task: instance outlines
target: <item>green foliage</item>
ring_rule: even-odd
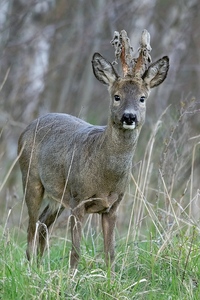
[[[39,268],[35,264],[29,265],[24,257],[25,249],[24,243],[19,243],[8,230],[1,238],[0,251],[1,255],[0,264],[0,299],[58,299],[97,300],[101,299],[105,300],[110,299],[157,299],[161,300],[168,299],[199,299],[200,288],[199,284],[200,274],[200,266],[199,262],[200,250],[200,241],[198,231],[193,227],[187,234],[181,230],[174,236],[169,239],[166,235],[162,241],[145,238],[147,239],[140,241],[135,241],[131,237],[128,242],[125,242],[126,237],[117,241],[116,254],[116,272],[114,277],[106,267],[102,258],[102,254],[98,248],[100,236],[95,240],[83,240],[82,247],[82,257],[78,270],[73,275],[69,270],[69,259],[70,243],[63,240],[53,244],[48,255],[47,252]]]

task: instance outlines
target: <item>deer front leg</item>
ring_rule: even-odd
[[[107,213],[103,213],[102,216],[102,224],[104,240],[104,248],[106,265],[109,266],[110,264],[111,268],[111,269],[114,273],[114,256],[115,238],[115,230],[114,232],[116,221],[116,214],[114,214],[109,212]]]
[[[80,206],[72,210],[71,221],[71,230],[72,248],[70,258],[70,265],[71,269],[76,269],[79,261],[80,255],[80,247],[82,232],[82,224],[85,213],[84,205],[82,206]]]
[[[116,202],[113,205],[109,211],[110,212],[104,213],[102,213],[102,224],[104,240],[104,245],[105,259],[107,266],[111,265],[111,271],[114,272],[115,270],[114,261],[115,249],[114,251],[115,245],[115,228],[117,217],[117,210],[120,202],[123,196],[120,196]]]

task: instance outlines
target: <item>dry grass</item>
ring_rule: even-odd
[[[54,229],[50,234],[51,248],[49,246],[42,265],[38,270],[33,261],[32,267],[27,265],[24,255],[26,244],[27,213],[21,201],[22,197],[20,184],[13,188],[7,188],[6,200],[2,206],[1,243],[1,263],[0,298],[5,299],[65,299],[156,299],[159,292],[159,299],[198,299],[200,274],[199,253],[199,236],[200,232],[199,219],[199,145],[200,147],[199,136],[193,136],[190,126],[190,118],[197,113],[196,104],[193,100],[186,102],[176,113],[171,106],[165,110],[153,128],[141,158],[136,154],[135,163],[130,187],[120,209],[117,228],[116,265],[116,274],[115,279],[111,280],[110,271],[105,268],[103,257],[103,243],[99,216],[88,216],[85,222],[82,244],[82,256],[79,269],[76,274],[71,275],[68,267],[69,263],[70,240],[69,231],[68,213],[58,219]],[[11,165],[1,184],[1,195],[5,190],[7,181],[17,160],[17,158]],[[140,149],[140,143],[136,152]],[[19,226],[20,214],[21,221]]]

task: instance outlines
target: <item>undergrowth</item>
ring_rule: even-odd
[[[199,283],[200,277],[200,266],[199,262],[200,250],[200,244],[199,231],[196,227],[192,227],[190,236],[182,229],[169,239],[163,237],[164,241],[160,240],[157,236],[153,236],[151,230],[146,240],[132,240],[126,241],[126,237],[117,239],[116,248],[116,267],[115,276],[111,276],[110,269],[105,267],[102,251],[100,246],[102,241],[100,235],[87,240],[83,238],[82,247],[82,255],[78,270],[72,274],[69,269],[69,261],[70,243],[58,237],[54,239],[50,249],[39,266],[34,263],[31,265],[25,260],[25,241],[16,243],[14,231],[8,230],[2,234],[0,249],[1,254],[0,263],[0,299],[94,299],[161,299],[199,299],[200,287]]]
[[[168,112],[169,108],[164,112],[153,128],[142,157],[133,169],[132,184],[120,208],[119,223],[123,231],[117,233],[116,243],[115,274],[111,274],[111,269],[106,267],[103,258],[103,242],[100,227],[94,230],[94,224],[99,225],[100,221],[95,222],[89,217],[85,224],[81,247],[81,259],[77,270],[72,273],[69,268],[69,256],[71,244],[67,229],[62,235],[53,230],[50,240],[51,244],[38,267],[34,260],[32,264],[28,263],[25,257],[26,243],[25,224],[28,217],[23,215],[24,203],[19,202],[5,207],[1,225],[0,232],[0,300],[25,299],[44,299],[105,300],[109,299],[124,300],[135,299],[140,300],[186,300],[199,299],[200,289],[200,248],[199,199],[200,195],[198,178],[199,172],[199,136],[193,136],[189,128],[189,118],[195,114],[194,99],[182,105],[176,116]],[[15,211],[19,206],[23,208],[20,212],[20,225],[11,227],[9,221],[12,216],[17,215]],[[0,191],[4,188],[6,181],[14,166],[15,160],[0,187]]]

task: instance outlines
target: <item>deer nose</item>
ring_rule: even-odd
[[[124,113],[122,117],[122,120],[121,120],[123,124],[130,125],[135,124],[133,123],[137,124],[138,121],[137,118],[136,114],[130,113]]]

